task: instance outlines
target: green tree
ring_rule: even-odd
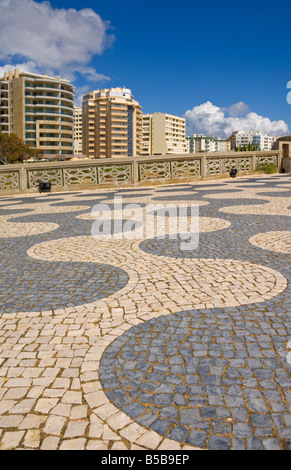
[[[4,164],[23,163],[25,160],[34,156],[38,153],[35,149],[30,148],[28,144],[23,143],[23,141],[15,134],[0,133],[0,163]]]
[[[245,145],[241,147],[241,145],[238,147],[234,147],[234,151],[259,151],[259,144],[249,143],[247,144],[249,145]]]

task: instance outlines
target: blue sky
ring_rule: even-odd
[[[290,44],[290,28],[291,4],[288,0],[267,1],[220,1],[196,2],[188,0],[158,1],[109,0],[103,1],[50,0],[51,22],[57,9],[92,9],[106,22],[105,44],[88,52],[86,61],[78,68],[78,55],[80,51],[76,51],[75,69],[80,70],[72,77],[78,92],[105,87],[125,86],[131,89],[134,96],[141,104],[145,113],[158,111],[184,116],[186,111],[190,131],[211,131],[213,122],[213,133],[222,134],[240,123],[249,112],[254,113],[253,120],[244,120],[243,127],[250,122],[260,126],[260,116],[271,121],[262,123],[262,130],[284,131],[288,127],[291,133],[291,105],[287,103],[287,84],[291,79]],[[37,62],[37,50],[29,51],[30,45],[24,50],[16,44],[9,57],[0,51],[0,66]],[[72,26],[71,33],[82,42],[86,35],[86,28]],[[61,73],[70,75],[69,62],[64,65],[56,60],[54,71],[59,67]],[[0,0],[0,16],[5,19],[4,3],[16,3],[21,0]],[[239,102],[238,114],[228,112],[229,107]],[[62,49],[64,40],[70,41],[69,33],[55,44]],[[25,0],[28,10],[41,1]],[[26,17],[22,17],[21,28],[25,28]],[[46,65],[45,59],[39,67],[42,72]],[[214,119],[222,121],[221,125],[215,125]],[[274,122],[285,121],[285,128],[280,124]],[[91,44],[95,43],[93,31]],[[84,44],[84,52],[88,48],[88,44]],[[92,75],[92,69],[99,74]],[[233,119],[239,119],[234,124]]]

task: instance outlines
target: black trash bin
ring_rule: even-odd
[[[237,170],[236,168],[232,168],[230,171],[230,176],[234,178],[235,176],[236,178]]]
[[[49,182],[40,182],[39,185],[39,191],[40,193],[45,192],[51,192],[51,183]]]

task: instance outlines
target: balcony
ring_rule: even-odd
[[[60,101],[60,97],[58,93],[57,93],[54,95],[48,93],[40,94],[33,94],[33,95],[25,93],[25,97],[31,99],[35,99],[42,100],[50,98],[48,99],[52,100],[56,100]]]
[[[53,90],[57,91],[60,90],[56,87],[49,86],[45,85],[46,86],[28,86],[24,88],[26,89],[40,91],[49,91]]]
[[[50,109],[60,109],[62,108],[59,103],[57,104],[38,103],[35,103],[30,105],[36,108],[45,108],[43,107]]]
[[[62,100],[68,101],[68,102],[72,103],[75,101],[71,98],[69,98],[62,94],[61,95]]]
[[[60,136],[56,135],[52,137],[45,137],[47,136],[41,137],[38,138],[38,139],[40,143],[40,145],[45,145],[45,142],[55,143],[55,145],[59,145],[59,137]],[[57,138],[57,142],[56,140]]]
[[[125,110],[125,112],[119,111],[118,112],[114,110],[111,114],[111,119],[113,119],[115,117],[120,117],[127,120],[128,116],[128,114]]]

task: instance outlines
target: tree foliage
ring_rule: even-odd
[[[277,172],[277,168],[275,164],[271,163],[261,163],[263,164],[258,164],[256,168],[256,171],[260,171],[269,174],[275,173]]]
[[[259,145],[257,144],[250,143],[246,146],[243,146],[239,145],[239,147],[235,146],[234,149],[234,151],[259,151]]]
[[[31,148],[28,144],[23,143],[22,139],[21,139],[15,134],[0,133],[0,164],[6,164],[21,163],[37,154],[36,150]]]

